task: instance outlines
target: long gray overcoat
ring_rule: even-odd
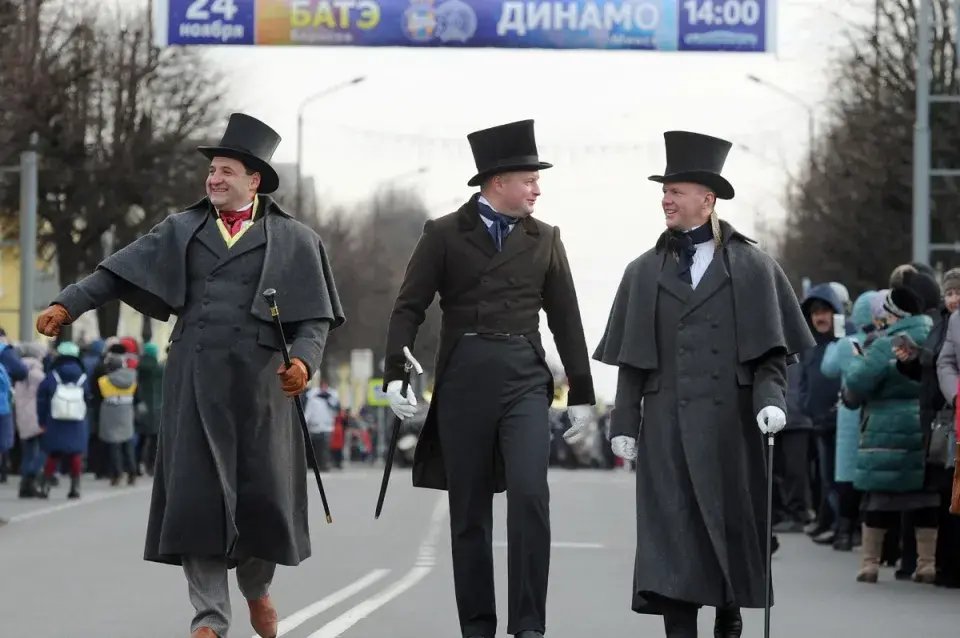
[[[795,296],[778,265],[726,223],[722,224],[724,240],[696,289],[681,280],[675,255],[666,249],[663,241],[628,266],[613,306],[607,330],[593,358],[619,367],[617,397],[611,415],[611,436],[636,436],[638,453],[636,475],[637,531],[632,607],[637,613],[662,613],[663,598],[721,608],[763,608],[766,535],[766,459],[764,438],[756,423],[756,414],[766,405],[785,409],[786,361],[813,341]]]
[[[65,289],[57,299],[73,317],[116,297],[148,315],[164,321],[171,313],[179,317],[172,332],[164,379],[161,428],[144,556],[149,561],[179,565],[182,555],[224,556],[234,560],[253,557],[285,565],[297,565],[311,554],[307,515],[305,446],[291,400],[283,395],[276,372],[282,365],[281,343],[261,291],[274,287],[291,357],[302,359],[311,374],[320,364],[327,332],[345,321],[321,238],[280,209],[269,197],[260,197],[254,224],[228,249],[206,198],[184,212],[168,217],[150,232],[104,261],[91,276]]]

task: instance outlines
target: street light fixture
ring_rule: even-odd
[[[301,214],[302,197],[301,193],[302,187],[302,172],[303,120],[304,112],[307,106],[315,101],[328,96],[336,92],[365,81],[366,76],[358,76],[350,80],[336,85],[308,97],[303,100],[298,108],[297,125],[297,136],[296,185],[295,202],[296,206],[295,211],[296,214]]]

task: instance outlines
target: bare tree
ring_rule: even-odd
[[[777,255],[795,283],[804,275],[816,281],[843,280],[852,291],[884,285],[893,264],[909,261],[911,240],[913,130],[915,115],[917,0],[879,0],[879,22],[849,31],[849,44],[834,63],[832,91],[828,99],[829,118],[803,172],[792,180],[788,190],[788,218],[781,232]],[[957,93],[957,63],[954,39],[955,26],[951,0],[934,0],[935,21],[931,84],[933,93]],[[953,105],[932,108],[933,166],[960,167],[960,110]],[[956,214],[957,186],[952,178],[933,181],[933,238],[951,239],[960,236],[960,220]]]
[[[372,348],[378,362],[385,354],[385,339],[388,322],[407,262],[421,234],[423,226],[429,217],[423,202],[411,192],[388,189],[380,192],[354,210],[335,209],[320,217],[312,224],[321,236],[330,255],[331,265],[347,319],[343,327],[332,333],[324,359],[324,364],[329,375],[333,375],[338,365],[348,362],[350,350],[357,348]],[[428,313],[415,344],[410,344],[423,364],[432,363],[439,339],[439,310],[435,304]]]
[[[8,31],[12,32],[13,50],[0,49],[0,54],[17,56],[12,71],[0,73],[4,94],[16,96],[0,124],[0,147],[16,154],[33,131],[40,136],[40,249],[56,259],[62,285],[71,282],[92,270],[104,256],[103,235],[112,232],[115,248],[124,245],[201,193],[203,159],[194,146],[210,139],[215,126],[222,124],[220,101],[224,88],[210,79],[218,74],[196,70],[207,66],[197,51],[175,48],[160,50],[152,45],[151,16],[145,11],[129,14],[107,12],[101,5],[83,6],[39,0],[26,0]],[[101,335],[115,334],[120,309],[115,304],[100,313]],[[17,210],[13,188],[1,194],[5,210]]]

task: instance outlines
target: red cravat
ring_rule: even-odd
[[[220,211],[219,216],[231,237],[235,236],[241,229],[243,222],[251,220],[252,215],[252,207],[239,211]]]

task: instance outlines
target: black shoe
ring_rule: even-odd
[[[742,634],[742,617],[739,609],[717,609],[716,614],[714,632],[714,638],[740,638]]]
[[[780,544],[777,536],[775,534],[771,539],[771,556],[776,554],[780,546]]]

